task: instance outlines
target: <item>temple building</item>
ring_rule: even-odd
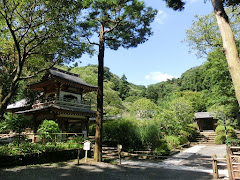
[[[18,111],[14,111],[14,113],[19,114],[32,115],[34,123],[34,127],[33,132],[36,133],[39,125],[46,119],[49,120],[53,120],[58,123],[60,128],[62,132],[74,132],[83,133],[86,137],[88,133],[88,126],[90,117],[96,117],[96,111],[91,110],[91,102],[84,99],[82,94],[88,93],[93,91],[97,91],[97,87],[86,83],[76,74],[71,73],[55,68],[47,70],[45,74],[40,81],[36,83],[29,86],[30,89],[42,92],[41,98],[37,99],[30,109],[27,109]],[[10,113],[12,108],[19,109],[13,105],[9,105],[7,109]]]
[[[217,120],[214,116],[214,113],[208,112],[198,112],[193,115],[195,115],[195,119],[197,123],[199,131],[201,132],[205,131],[209,131],[210,130],[215,131],[216,127],[217,127],[216,122],[217,124]]]

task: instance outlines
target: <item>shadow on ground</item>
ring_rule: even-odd
[[[197,180],[212,179],[212,175],[207,173],[181,170],[174,170],[162,168],[138,167],[133,167],[121,166],[104,163],[91,163],[93,162],[85,163],[81,163],[79,166],[75,161],[71,163],[67,162],[63,162],[55,164],[47,164],[36,166],[29,166],[12,168],[4,169],[0,169],[0,175],[1,179],[6,180],[16,179],[21,180],[54,180],[69,179],[73,180],[77,179],[86,180],[112,180],[110,179],[118,180],[122,179],[127,180],[143,180],[152,179],[150,180],[159,179],[170,179]]]

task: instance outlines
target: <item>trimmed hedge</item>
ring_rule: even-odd
[[[229,138],[232,137],[236,137],[236,132],[235,132],[233,127],[229,126],[226,126],[227,132],[227,134]],[[219,127],[218,125],[215,131],[217,135],[225,135],[225,129],[223,125],[219,125]]]
[[[217,135],[215,138],[215,144],[225,144],[226,138],[225,133],[225,129],[223,125],[219,125],[219,127],[218,125],[215,131]],[[237,137],[236,132],[235,132],[233,127],[230,126],[226,126],[228,138],[231,138],[229,139]]]
[[[217,135],[215,138],[215,144],[224,144],[226,140],[226,136],[224,135]]]

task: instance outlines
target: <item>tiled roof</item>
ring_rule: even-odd
[[[67,72],[59,69],[53,68],[54,69],[49,69],[49,72],[53,75],[58,77],[72,82],[75,83],[79,84],[93,88],[97,88],[98,87],[89,84],[83,81],[79,76],[79,75]]]
[[[198,112],[194,114],[196,118],[196,119],[207,118],[214,118],[214,113],[212,112]]]

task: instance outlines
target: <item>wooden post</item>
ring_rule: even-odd
[[[217,157],[218,156],[214,155],[211,157],[213,158],[212,161],[213,173],[213,177],[214,179],[218,179],[219,177],[217,163]]]
[[[121,165],[121,150],[119,153],[119,165]]]
[[[87,161],[87,150],[85,150],[85,164]]]
[[[232,168],[231,159],[230,160],[232,153],[229,146],[227,146],[226,150],[227,148],[227,153],[226,157],[227,161],[227,166],[228,170],[229,180],[233,180]]]
[[[117,146],[119,157],[119,165],[121,165],[121,155],[122,145],[118,144]]]
[[[80,147],[78,150],[77,160],[78,158],[78,165],[79,165],[80,153]]]

